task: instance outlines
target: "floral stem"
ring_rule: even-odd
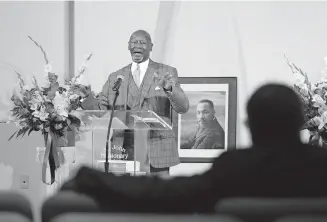
[[[48,64],[49,63],[46,53],[41,45],[36,42],[32,37],[28,36],[29,39],[34,42],[34,44],[38,47],[39,47],[43,54],[46,64]]]
[[[93,54],[92,53],[88,55],[84,63],[84,64],[79,72],[73,79],[73,83],[75,83],[78,78],[84,73],[86,68],[85,66],[87,63],[91,58]]]

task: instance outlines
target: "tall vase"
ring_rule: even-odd
[[[46,183],[42,182],[43,186],[45,190],[46,196],[50,196],[56,193],[59,188],[63,185],[63,183],[69,179],[71,170],[73,167],[75,160],[75,147],[61,147],[60,146],[59,151],[61,154],[63,161],[60,166],[60,167],[56,169],[55,174],[55,179],[54,183],[51,184],[51,173],[49,163],[46,169]],[[41,164],[41,166],[43,165],[44,155],[46,147],[38,147],[36,148],[37,154],[37,162]]]
[[[75,146],[67,146],[67,134],[63,137],[58,137],[57,135],[53,135],[49,137],[49,134],[44,134],[45,147],[37,147],[37,162],[41,164],[42,176],[42,183],[44,184],[47,196],[54,194],[63,184],[67,180],[69,179],[71,164],[75,162]]]
[[[45,184],[52,185],[56,180],[56,172],[64,162],[64,156],[60,148],[61,147],[66,145],[65,138],[63,138],[58,135],[51,132],[45,132],[44,135],[45,147],[45,151],[42,164],[42,180]],[[46,172],[49,167],[50,173],[50,182],[46,180],[46,176],[47,172]]]

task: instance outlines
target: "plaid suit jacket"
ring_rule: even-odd
[[[156,90],[158,83],[154,73],[158,73],[159,79],[167,72],[177,74],[177,69],[151,60],[150,59],[148,67],[140,87],[139,89],[135,83],[131,71],[131,64],[130,64],[115,72],[110,74],[106,82],[103,87],[102,91],[96,98],[90,97],[84,100],[82,105],[83,109],[110,109],[114,98],[115,94],[112,90],[114,83],[119,75],[123,76],[124,80],[119,90],[119,95],[116,102],[115,110],[150,110],[156,113],[168,123],[172,125],[173,131],[151,131],[148,150],[148,156],[152,166],[158,168],[170,167],[180,163],[177,146],[178,118],[178,113],[184,113],[188,111],[189,107],[189,102],[187,97],[178,83],[173,89],[171,95],[169,95],[162,89]],[[123,147],[124,140],[128,139],[124,133],[116,134],[113,139],[115,144]],[[105,101],[106,105],[99,105],[99,100]]]

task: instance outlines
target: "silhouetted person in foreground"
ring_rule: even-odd
[[[186,177],[180,177],[164,180],[157,177],[146,177],[116,176],[85,167],[81,168],[74,179],[63,185],[62,190],[70,190],[93,197],[103,209],[111,211],[136,212],[167,212],[172,213],[211,212],[216,202],[221,198],[238,196],[255,197],[316,197],[327,196],[327,150],[319,147],[315,147],[301,143],[300,138],[300,129],[304,121],[302,105],[296,93],[286,86],[277,84],[269,84],[263,86],[256,91],[247,104],[248,120],[248,125],[252,134],[253,146],[249,149],[245,149],[228,151],[216,158],[211,169],[201,175]]]

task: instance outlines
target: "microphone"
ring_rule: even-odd
[[[122,75],[118,75],[117,78],[117,80],[116,80],[112,89],[114,91],[118,91],[121,85],[124,78]]]
[[[115,94],[112,106],[111,111],[108,128],[106,140],[106,155],[105,168],[105,172],[108,173],[109,171],[109,139],[112,123],[113,118],[115,109],[115,105],[118,97],[119,95],[119,89],[121,85],[124,78],[122,75],[118,75],[113,87],[112,90],[115,91]]]

